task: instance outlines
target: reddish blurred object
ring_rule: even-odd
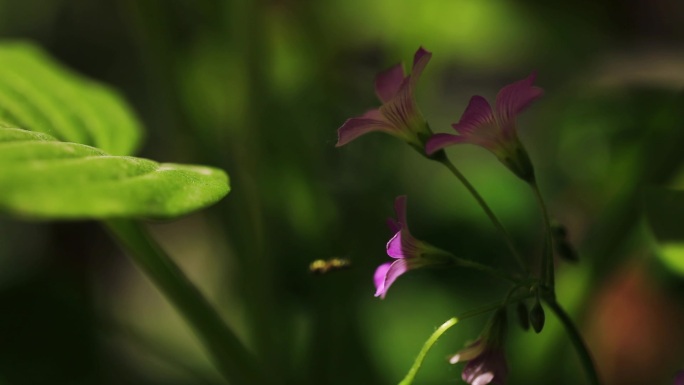
[[[681,367],[684,350],[684,309],[675,301],[669,298],[665,290],[647,270],[644,262],[630,262],[616,272],[599,292],[588,314],[588,344],[595,357],[600,375],[606,385],[616,385],[671,384],[672,374]]]

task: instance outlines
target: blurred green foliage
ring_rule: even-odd
[[[669,184],[681,177],[683,132],[684,42],[683,4],[674,0],[643,3],[612,0],[566,2],[473,0],[405,2],[384,1],[220,0],[21,1],[0,0],[0,37],[32,39],[76,71],[115,86],[135,108],[148,131],[141,155],[156,160],[207,164],[228,170],[234,192],[214,208],[173,223],[153,225],[156,236],[282,384],[393,384],[402,378],[428,335],[445,320],[483,302],[498,300],[507,286],[480,274],[458,271],[415,271],[399,279],[383,302],[372,297],[372,272],[386,258],[384,246],[390,235],[385,226],[395,196],[408,193],[412,231],[419,237],[463,256],[510,267],[505,246],[460,184],[402,143],[385,135],[370,135],[336,150],[336,130],[345,119],[378,105],[372,90],[374,74],[411,55],[420,44],[435,54],[418,88],[418,102],[435,131],[448,132],[474,93],[491,99],[499,88],[536,70],[546,95],[519,118],[519,132],[536,166],[538,178],[556,219],[565,224],[581,258],[578,265],[559,265],[559,296],[589,337],[602,334],[597,298],[611,298],[613,279],[624,273],[623,266],[638,260],[671,312],[667,318],[683,320],[683,280],[655,257],[642,223],[643,186]],[[1,218],[0,231],[0,381],[9,384],[174,384],[221,383],[184,323],[93,223],[27,223]],[[476,148],[451,148],[448,154],[483,194],[533,262],[540,253],[541,221],[530,192],[488,154]],[[512,383],[577,384],[583,379],[577,360],[556,320],[549,315],[541,335],[512,330],[508,348]],[[663,352],[656,362],[644,354],[633,331],[623,337],[620,356],[596,339],[588,339],[607,384],[665,383],[684,360],[684,336],[664,325],[660,313],[644,310],[652,328],[668,329],[672,346],[655,346]],[[486,317],[459,322],[434,348],[416,379],[418,385],[460,382],[460,367],[446,364],[445,357],[476,337]],[[306,268],[313,259],[348,257],[352,269],[313,277]],[[620,330],[621,314],[614,314],[613,329]],[[650,309],[633,297],[632,309]]]

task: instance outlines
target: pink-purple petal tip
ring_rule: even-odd
[[[404,69],[402,64],[398,64],[384,71],[377,75],[375,82],[375,86],[376,94],[382,103],[386,103],[396,95],[405,77]]]
[[[415,52],[414,58],[413,65],[411,73],[411,80],[414,85],[417,82],[425,67],[426,67],[432,56],[432,53],[426,50],[422,46]]]
[[[375,131],[391,131],[393,128],[383,121],[364,117],[348,118],[338,130],[338,142],[336,143],[336,147],[342,146],[367,133]],[[367,115],[372,112],[368,112]]]
[[[451,125],[455,130],[461,134],[472,132],[485,125],[495,123],[495,119],[490,105],[484,97],[475,94],[470,100],[461,118],[458,123]]]
[[[386,263],[378,267],[374,275],[374,280],[376,288],[375,296],[384,299],[387,292],[390,287],[398,277],[408,271],[408,261],[404,259],[398,259],[391,263]]]
[[[508,85],[502,88],[497,95],[496,100],[496,106],[498,114],[504,119],[510,119],[524,110],[535,100],[541,97],[544,92],[540,87],[532,86],[536,77],[536,72],[533,72],[526,78]]]
[[[376,289],[375,297],[381,296],[385,297],[384,296],[385,292],[386,292],[385,287],[385,283],[387,272],[391,266],[392,262],[387,262],[377,267],[377,268],[374,274],[374,284]]]
[[[464,137],[448,134],[434,134],[427,142],[425,147],[427,155],[431,155],[440,150],[451,145],[462,143],[464,142]]]
[[[388,242],[386,246],[387,255],[393,258],[406,258],[403,247],[402,233],[400,229]]]

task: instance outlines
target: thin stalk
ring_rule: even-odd
[[[455,263],[461,266],[472,268],[483,272],[491,275],[498,278],[503,279],[516,284],[520,284],[523,282],[514,276],[499,270],[480,263],[465,259],[454,257]]]
[[[430,349],[445,332],[459,321],[458,317],[453,317],[442,324],[428,339],[423,346],[412,366],[406,376],[398,385],[411,385],[425,358]]]
[[[105,225],[125,247],[132,259],[182,315],[192,328],[213,359],[218,371],[232,384],[265,384],[256,360],[235,334],[226,324],[197,288],[183,273],[180,269],[152,238],[147,233],[141,224],[132,220],[117,219],[105,221]]]
[[[485,201],[476,189],[468,180],[453,164],[445,155],[444,158],[439,159],[438,161],[446,166],[451,172],[466,188],[473,197],[478,203],[493,224],[504,239],[510,251],[521,269],[528,275],[527,267],[522,257],[518,252],[510,235]]]
[[[412,366],[407,374],[398,385],[411,385],[427,354],[432,347],[443,334],[450,328],[460,321],[469,318],[492,311],[512,303],[528,298],[531,294],[527,293],[523,295],[511,299],[511,294],[518,288],[513,288],[509,293],[504,301],[499,301],[481,306],[466,312],[459,316],[449,319],[438,328],[433,333],[428,339],[423,346]]]
[[[572,342],[579,357],[588,379],[591,385],[600,385],[600,380],[594,363],[590,353],[583,339],[571,318],[569,316],[559,304],[552,297],[551,299],[545,298],[545,301],[549,307],[556,315],[559,318]]]
[[[534,192],[537,201],[541,209],[545,228],[545,244],[542,257],[541,266],[542,281],[553,291],[555,287],[555,279],[553,259],[553,234],[551,226],[550,219],[547,208],[538,186],[535,182],[530,184]]]

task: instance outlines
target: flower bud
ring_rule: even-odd
[[[537,334],[541,332],[544,326],[545,320],[545,314],[541,304],[538,299],[530,311],[529,316],[529,320],[534,330]]]
[[[577,252],[567,239],[567,229],[561,224],[556,223],[552,225],[552,233],[554,240],[554,245],[555,251],[558,256],[566,261],[571,262],[577,262],[579,259]]]

